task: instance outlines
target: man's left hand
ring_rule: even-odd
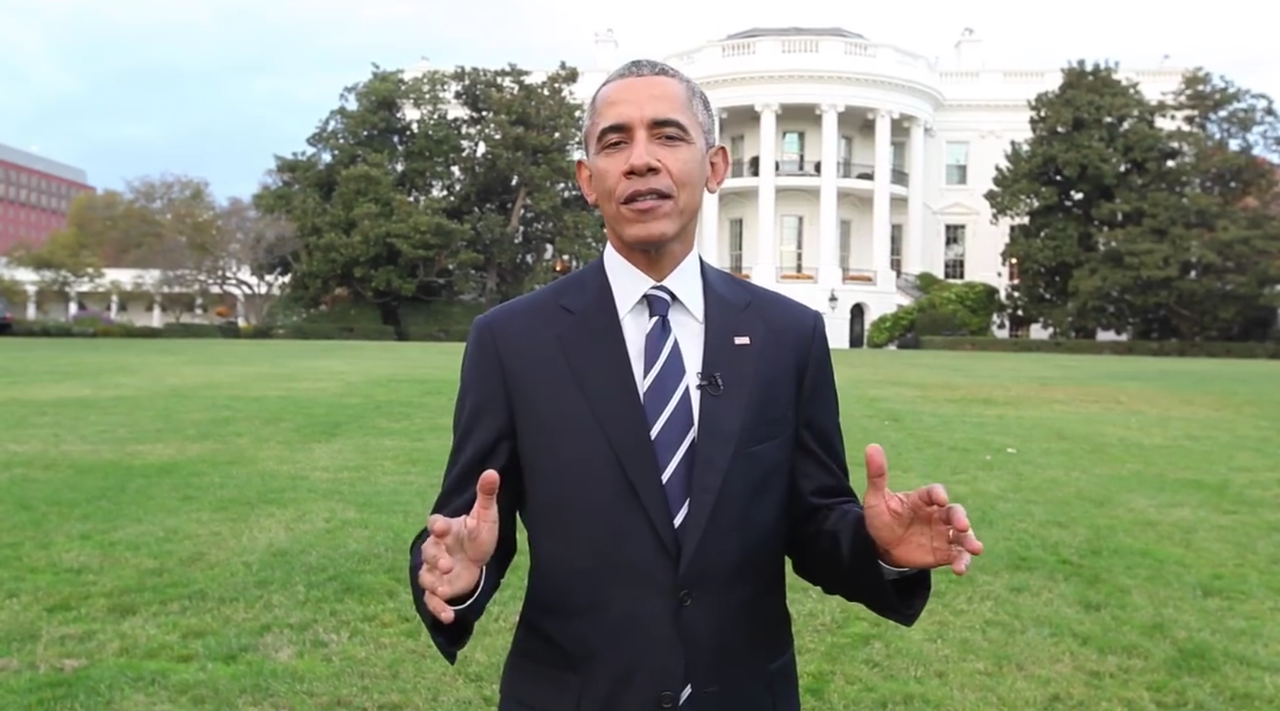
[[[887,460],[882,447],[873,444],[866,448],[867,485],[863,503],[866,525],[879,550],[883,562],[891,566],[919,569],[930,569],[949,565],[955,574],[964,575],[969,568],[971,557],[982,553],[983,545],[975,536],[963,506],[950,502],[944,486],[932,484],[904,494],[890,491],[887,484]]]

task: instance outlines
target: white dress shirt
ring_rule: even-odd
[[[697,432],[701,391],[697,387],[702,366],[705,335],[704,295],[699,254],[692,251],[661,284],[671,290],[675,298],[669,312],[669,318],[683,359],[692,402],[695,436]],[[603,264],[614,298],[638,392],[643,396],[645,342],[649,311],[644,295],[647,290],[658,284],[625,259],[611,244],[606,244],[603,256]]]

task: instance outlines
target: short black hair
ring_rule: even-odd
[[[611,83],[630,78],[661,77],[671,78],[679,82],[687,91],[691,109],[698,122],[705,149],[710,149],[716,142],[713,108],[706,94],[698,84],[686,75],[668,64],[654,60],[640,59],[628,62],[612,72],[594,93],[586,109],[583,127],[583,146],[586,154],[590,156],[590,131],[595,119],[597,99],[601,91]]]

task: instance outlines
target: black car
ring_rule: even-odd
[[[0,334],[6,334],[12,330],[14,321],[16,317],[13,311],[6,300],[0,296]]]

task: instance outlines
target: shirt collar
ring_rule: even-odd
[[[649,288],[655,285],[652,280],[622,256],[610,243],[606,242],[603,258],[603,264],[615,299],[619,320],[638,303]],[[700,324],[704,318],[704,299],[700,259],[695,248],[661,284],[666,286],[675,294],[676,300],[682,304]]]

